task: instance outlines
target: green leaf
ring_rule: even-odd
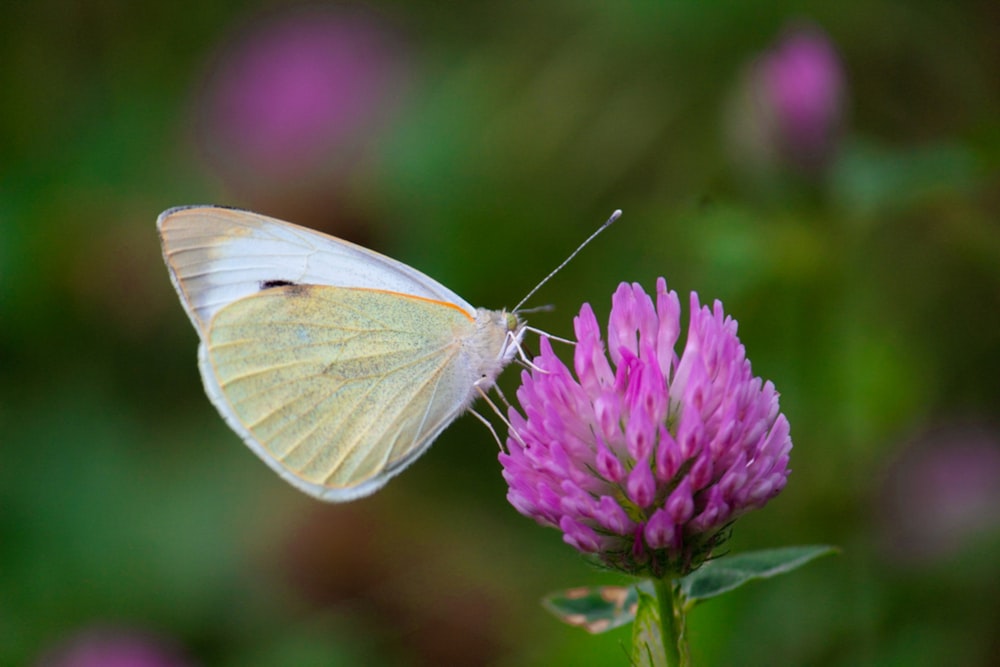
[[[550,594],[542,599],[543,606],[565,623],[582,628],[593,634],[601,633],[627,624],[635,618],[639,599],[635,586],[594,586],[575,588]]]
[[[764,550],[717,558],[706,562],[702,567],[681,579],[681,590],[690,601],[698,601],[713,597],[734,589],[753,579],[767,578],[793,570],[818,557],[836,552],[837,548],[824,545],[813,545]]]
[[[656,598],[642,590],[632,588],[638,595],[638,604],[633,627],[632,652],[632,664],[638,667],[667,667],[662,633],[660,627],[660,611]]]
[[[692,603],[712,597],[736,588],[753,579],[766,578],[790,571],[818,557],[837,552],[835,547],[819,545],[790,547],[758,551],[723,557],[706,562],[701,568],[681,579],[681,590],[687,600]],[[579,587],[550,594],[542,599],[543,606],[563,622],[576,627],[580,627],[593,634],[599,634],[632,622],[636,617],[643,596],[654,599],[655,591],[651,581],[647,580],[632,586],[601,586]]]

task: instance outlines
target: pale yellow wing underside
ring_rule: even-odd
[[[474,321],[458,307],[443,302],[386,291],[311,285],[287,285],[262,291],[224,306],[213,318],[203,340],[202,371],[210,397],[258,455],[285,478],[316,496],[342,500],[369,493],[423,452],[430,443],[468,404],[476,376],[462,360],[462,342],[475,334]]]

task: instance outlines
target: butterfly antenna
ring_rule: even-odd
[[[588,244],[621,216],[622,212],[620,209],[614,211],[608,220],[604,223],[584,241],[560,264],[535,286],[528,293],[510,312],[520,312],[520,307],[525,303],[545,284],[563,268]]]

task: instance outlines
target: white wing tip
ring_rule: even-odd
[[[183,205],[179,206],[171,207],[163,211],[157,218],[157,228],[161,229],[166,219],[178,212],[194,208],[201,208],[201,205]]]
[[[160,213],[157,219],[157,227],[160,231],[164,223],[167,219],[175,214],[185,211],[196,209],[220,209],[248,213],[252,212],[236,207],[214,204],[190,204],[188,205],[182,205],[171,207]]]

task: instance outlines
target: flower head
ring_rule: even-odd
[[[944,561],[997,536],[1000,531],[1000,437],[992,426],[973,422],[937,426],[910,441],[893,460],[882,478],[877,481],[879,530],[886,556],[896,563],[918,566]]]
[[[712,309],[700,306],[696,293],[691,295],[691,316],[685,347],[680,356],[674,350],[680,334],[680,303],[661,277],[654,300],[637,284],[621,284],[613,297],[606,345],[590,304],[584,304],[575,320],[574,374],[557,358],[545,337],[533,371],[524,371],[517,397],[524,414],[511,408],[507,452],[500,455],[510,503],[522,514],[563,531],[564,541],[608,566],[633,574],[683,574],[698,566],[724,538],[726,528],[739,514],[762,506],[784,488],[791,445],[788,422],[780,412],[775,386],[754,376],[736,333],[736,322],[725,316],[718,301]]]
[[[355,171],[383,132],[402,97],[409,69],[404,46],[395,30],[375,13],[352,6],[305,6],[268,14],[251,23],[224,47],[210,65],[206,80],[196,101],[198,140],[211,165],[227,180],[254,191],[263,185],[277,189],[294,187],[303,180],[318,179],[328,188],[330,182]]]
[[[42,655],[37,662],[38,667],[187,667],[191,664],[170,641],[141,630],[122,627],[90,627],[76,633]]]
[[[834,44],[820,28],[807,24],[790,28],[779,42],[750,62],[744,71],[729,116],[731,142],[741,162],[746,162],[749,169],[782,166],[807,174],[820,173],[827,167],[836,152],[844,111],[847,85],[844,68]]]
[[[809,168],[829,156],[840,118],[844,85],[842,67],[836,51],[824,33],[816,28],[804,28],[791,33],[758,63],[757,76],[778,123],[784,148],[792,159]]]

